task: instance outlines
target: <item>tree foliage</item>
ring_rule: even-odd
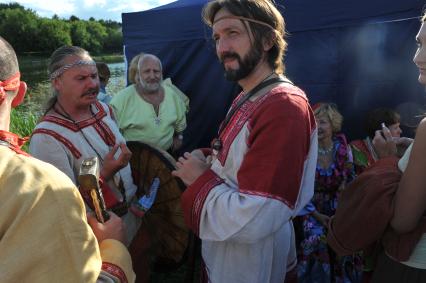
[[[55,14],[51,19],[40,17],[31,9],[26,9],[17,3],[0,4],[0,35],[10,42],[18,53],[29,52],[50,53],[58,47],[62,45],[79,45],[93,54],[117,52],[122,52],[122,40],[121,23],[109,20],[96,20],[91,17],[88,21],[80,19],[73,15],[68,20],[61,19]]]

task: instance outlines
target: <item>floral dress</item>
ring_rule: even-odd
[[[344,135],[340,134],[333,137],[333,161],[328,168],[321,168],[317,164],[315,180],[315,190],[313,198],[306,211],[311,212],[299,217],[298,223],[300,227],[298,235],[298,283],[359,282],[361,281],[362,269],[362,259],[358,256],[352,256],[338,257],[327,244],[326,239],[326,228],[310,214],[315,210],[322,214],[329,216],[334,215],[338,204],[337,201],[339,193],[348,182],[352,181],[355,175],[351,150],[348,146]]]

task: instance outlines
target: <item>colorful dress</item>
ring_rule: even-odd
[[[338,258],[332,250],[328,247],[326,240],[326,228],[309,213],[307,213],[299,218],[302,228],[301,234],[298,240],[298,275],[299,283],[340,282],[360,282],[362,270],[361,258],[357,256],[349,256]],[[352,154],[343,134],[333,136],[333,163],[327,168],[316,167],[315,188],[314,196],[310,205],[314,209],[304,209],[308,212],[315,210],[322,214],[329,216],[334,215],[336,210],[339,191],[344,188],[342,184],[350,182],[355,176]]]
[[[361,140],[356,140],[351,142],[350,145],[352,151],[354,164],[356,173],[358,175],[360,174],[376,162],[378,159],[377,153],[375,151],[370,137],[366,137],[365,139]]]

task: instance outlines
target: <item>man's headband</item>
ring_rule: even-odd
[[[18,72],[12,76],[4,81],[0,81],[0,104],[4,101],[6,93],[6,91],[10,91],[17,90],[20,86],[20,73]]]
[[[92,60],[79,60],[72,63],[67,64],[61,67],[55,71],[50,74],[50,80],[54,80],[55,79],[71,68],[78,66],[87,66],[96,65],[96,63]]]
[[[226,15],[228,16],[224,16],[217,19],[211,24],[211,27],[218,22],[225,19],[234,19],[251,22],[255,23],[260,24],[269,28],[272,30],[276,30],[272,26],[265,22],[253,19],[240,16],[230,15]]]

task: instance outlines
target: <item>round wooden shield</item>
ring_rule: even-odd
[[[159,178],[160,182],[156,198],[152,206],[143,216],[141,228],[133,240],[129,249],[132,255],[135,271],[137,271],[137,261],[148,261],[149,266],[158,272],[165,272],[173,270],[181,265],[185,258],[186,252],[188,248],[190,237],[189,230],[185,224],[180,201],[181,194],[185,188],[184,184],[177,178],[171,175],[171,171],[175,169],[175,160],[167,152],[142,142],[128,142],[127,145],[133,154],[130,163],[134,181],[138,188],[137,197],[139,198],[148,192],[154,178]]]

